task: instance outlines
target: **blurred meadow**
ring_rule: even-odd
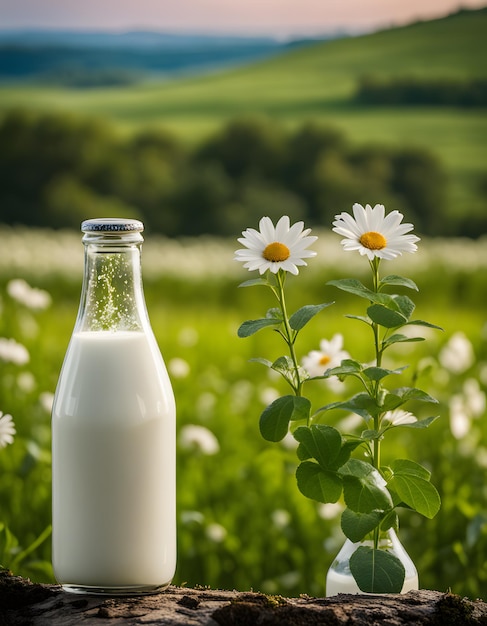
[[[302,218],[318,237],[316,259],[288,282],[291,310],[306,304],[335,301],[303,330],[300,356],[318,347],[320,339],[343,334],[344,348],[366,362],[371,345],[346,314],[362,315],[357,303],[325,282],[351,276],[367,281],[368,262],[340,249],[340,238],[330,233],[332,217],[358,201],[400,210],[422,238],[417,254],[386,263],[388,272],[409,277],[418,283],[417,317],[440,325],[443,332],[424,329],[424,343],[399,344],[390,351],[390,368],[410,364],[400,378],[405,385],[413,381],[441,402],[434,410],[440,417],[427,431],[398,430],[385,454],[410,458],[429,467],[443,502],[438,517],[426,521],[404,510],[399,536],[418,567],[421,587],[487,599],[487,124],[485,116],[485,33],[486,8],[369,35],[311,44],[244,67],[196,76],[110,87],[73,88],[39,82],[0,84],[0,395],[0,412],[12,415],[17,432],[13,444],[0,449],[0,564],[37,581],[54,582],[50,562],[50,405],[79,303],[83,257],[78,223],[84,218],[116,215],[142,218],[148,227],[142,256],[145,291],[151,322],[172,378],[178,409],[178,569],[174,583],[277,593],[323,595],[326,571],[343,542],[339,505],[320,505],[300,495],[295,484],[296,451],[291,441],[271,445],[260,438],[257,419],[264,408],[286,388],[252,357],[278,358],[282,348],[270,330],[239,340],[236,330],[244,320],[261,317],[273,303],[262,289],[238,289],[238,285],[251,276],[232,260],[242,228],[257,226],[260,216]],[[323,406],[346,392],[318,384],[313,398]],[[397,96],[400,77],[407,85]],[[331,420],[349,419],[338,412]]]

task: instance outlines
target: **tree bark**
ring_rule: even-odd
[[[487,603],[480,600],[473,601],[453,594],[427,590],[413,591],[403,595],[341,595],[331,598],[315,598],[304,596],[297,598],[286,598],[251,592],[225,591],[202,588],[193,589],[171,586],[163,592],[153,595],[126,597],[108,597],[67,593],[58,585],[35,584],[4,571],[0,573],[0,626],[74,626],[111,624],[109,626],[149,624],[153,625],[226,626],[341,626],[367,626],[382,625],[393,626],[416,625],[439,626],[487,626]]]

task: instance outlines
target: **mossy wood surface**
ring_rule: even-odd
[[[0,626],[71,626],[87,624],[133,625],[144,624],[160,625],[229,626],[276,626],[341,625],[354,626],[388,624],[388,626],[417,625],[440,626],[464,626],[487,625],[487,603],[480,600],[472,601],[453,594],[427,590],[413,591],[404,595],[362,596],[342,595],[332,598],[266,596],[260,593],[174,587],[155,595],[124,598],[76,595],[64,592],[59,586],[35,584],[6,572],[0,572]]]

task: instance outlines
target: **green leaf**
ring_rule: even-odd
[[[319,412],[335,409],[340,409],[353,412],[361,416],[367,422],[376,414],[378,414],[384,410],[376,404],[375,400],[366,393],[358,393],[349,400],[341,402],[337,402],[331,403],[320,408]]]
[[[403,404],[407,401],[412,400],[427,402],[432,403],[438,403],[438,400],[437,400],[425,392],[417,388],[405,387],[393,390],[395,394],[401,397]]]
[[[386,347],[395,343],[404,342],[413,342],[424,341],[424,337],[409,337],[403,334],[394,334],[389,337],[383,341],[382,346]]]
[[[422,326],[439,330],[443,331],[444,329],[441,327],[425,321],[421,320],[413,320],[408,322],[408,325],[415,325]]]
[[[431,476],[431,472],[423,466],[413,461],[406,459],[397,459],[391,464],[391,468],[394,474],[401,475],[409,475],[419,477],[429,481]]]
[[[408,297],[403,295],[393,296],[394,302],[398,309],[404,316],[408,321],[413,311],[414,313],[415,306],[414,302]]]
[[[399,368],[395,370],[391,370],[379,367],[372,366],[367,368],[363,370],[363,374],[370,380],[374,381],[378,381],[391,374],[400,374],[406,367]]]
[[[347,508],[343,512],[341,518],[341,527],[345,535],[353,542],[360,542],[382,522],[383,514],[377,511],[366,514],[362,513],[357,513]]]
[[[273,367],[272,366],[272,362],[264,358],[259,357],[255,357],[250,359],[249,358],[249,362],[254,362],[259,363],[269,368]]]
[[[394,530],[397,532],[399,529],[399,519],[395,511],[393,510],[386,515],[380,524],[380,528],[382,531],[386,531],[392,528]]]
[[[288,431],[290,420],[308,419],[309,415],[311,404],[307,398],[288,395],[276,399],[262,412],[260,419],[260,432],[264,439],[275,442],[281,441],[286,435]]]
[[[374,304],[367,308],[367,312],[371,320],[375,323],[386,328],[393,328],[401,326],[407,323],[408,319],[400,312],[393,310],[381,304]]]
[[[302,494],[311,499],[323,503],[336,503],[342,494],[342,482],[338,474],[333,471],[324,469],[316,463],[308,461],[304,461],[298,467],[296,471],[297,486]]]
[[[257,279],[252,279],[245,281],[238,285],[239,289],[241,287],[260,286],[270,286],[270,284],[267,279],[263,278],[255,278]]]
[[[430,519],[434,517],[439,511],[441,502],[439,495],[435,487],[426,479],[416,475],[408,473],[395,473],[393,477],[388,483],[391,487],[398,495],[404,503],[421,514]]]
[[[376,295],[373,291],[370,290],[362,284],[359,280],[355,279],[341,279],[339,280],[333,280],[326,283],[328,285],[334,286],[342,290],[367,299],[368,300],[373,301]]]
[[[277,325],[281,323],[281,320],[274,318],[263,318],[255,320],[249,320],[242,323],[238,330],[238,336],[242,338],[248,337],[254,334],[260,330],[264,328]]]
[[[323,377],[326,378],[336,375],[336,376],[356,374],[362,372],[362,366],[359,362],[349,359],[344,359],[339,366],[329,369],[324,372]]]
[[[304,447],[311,457],[317,460],[320,465],[326,469],[336,469],[335,462],[341,450],[342,444],[342,438],[338,430],[330,426],[321,424],[317,424],[310,427],[298,427],[294,433],[294,438]]]
[[[325,308],[333,304],[333,302],[316,305],[308,305],[304,306],[294,313],[289,319],[289,324],[293,330],[298,331],[302,329],[314,316]]]
[[[387,285],[403,286],[414,290],[419,291],[417,285],[411,280],[407,278],[396,275],[389,275],[381,279],[379,283],[380,287]]]
[[[355,459],[351,459],[340,468],[339,472],[342,477],[345,502],[348,507],[353,511],[359,513],[370,513],[374,511],[387,511],[393,508],[393,504],[391,496],[386,486],[386,482],[377,470],[368,463]]]
[[[356,315],[346,314],[345,317],[349,319],[355,319],[365,323],[370,326],[371,324],[371,320],[368,318],[364,316],[360,316]]]
[[[405,576],[405,568],[398,558],[386,550],[375,549],[365,546],[361,546],[350,556],[350,569],[361,591],[368,593],[400,593],[404,584]]]

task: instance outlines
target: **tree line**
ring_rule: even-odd
[[[390,209],[398,209],[415,225],[416,231],[428,235],[462,234],[444,219],[445,173],[435,154],[425,149],[407,147],[395,148],[379,144],[356,146],[339,130],[309,121],[291,132],[265,117],[245,117],[232,120],[194,147],[189,147],[164,129],[142,130],[128,137],[120,137],[106,121],[57,113],[36,114],[13,109],[0,119],[0,223],[61,228],[78,228],[83,219],[102,216],[138,217],[144,221],[148,230],[171,236],[191,236],[203,234],[234,236],[249,226],[256,226],[261,216],[269,215],[273,220],[286,213],[294,220],[304,219],[309,226],[329,226],[335,214],[349,209],[353,203],[383,203]]]
[[[415,77],[401,77],[390,79],[383,79],[372,76],[365,76],[360,80],[355,98],[358,103],[365,104],[391,106],[444,106],[467,107],[485,107],[487,103],[487,79],[457,80],[453,78],[437,79],[422,79]]]

